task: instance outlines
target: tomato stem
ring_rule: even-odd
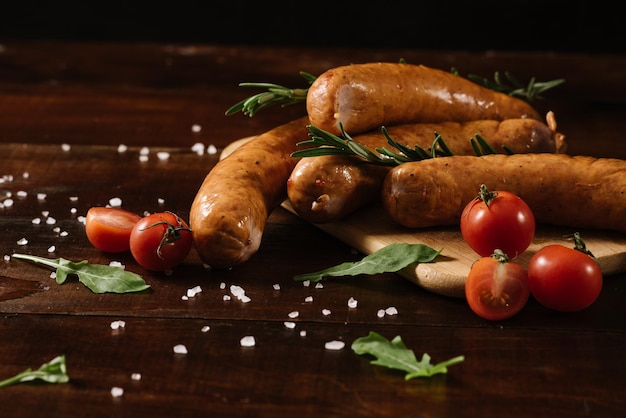
[[[499,262],[501,263],[505,263],[509,261],[508,255],[503,252],[503,251],[499,249],[495,249],[493,255],[492,253],[491,258],[493,258]]]
[[[489,190],[485,184],[481,184],[480,186],[479,193],[476,199],[479,200],[483,201],[488,208],[489,206],[493,200],[497,197],[498,193],[495,191],[493,192]]]
[[[191,232],[190,228],[182,226],[182,222],[179,216],[172,212],[167,212],[176,218],[177,225],[173,225],[173,224],[165,220],[158,222],[156,222],[141,230],[146,230],[159,225],[168,225],[162,237],[156,252],[159,258],[163,259],[162,252],[162,248],[169,244],[171,244],[181,239],[180,231],[186,231]]]
[[[595,258],[595,257],[591,251],[587,249],[586,245],[579,232],[575,232],[573,235],[574,245],[574,249],[588,255],[593,258]]]

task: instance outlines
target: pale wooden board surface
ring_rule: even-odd
[[[464,288],[465,280],[472,264],[479,257],[463,240],[458,228],[433,228],[412,230],[395,224],[385,213],[381,205],[373,205],[359,211],[339,222],[314,225],[364,254],[370,254],[389,244],[399,242],[426,244],[435,249],[442,250],[441,255],[437,262],[412,265],[399,272],[401,276],[434,293],[455,297],[464,297]],[[534,241],[525,253],[514,260],[526,267],[533,254],[540,248],[549,244],[574,245],[567,237],[576,232],[580,232],[589,250],[593,252],[605,276],[626,271],[626,234],[603,231],[579,231],[569,228],[554,227],[539,225],[537,229]],[[224,149],[220,158],[225,158],[235,149],[254,137],[249,137],[234,142]],[[285,201],[281,206],[295,214],[289,202]]]

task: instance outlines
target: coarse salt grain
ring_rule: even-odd
[[[195,286],[195,287],[187,289],[186,296],[190,298],[193,297],[195,297],[197,294],[202,292],[202,288],[199,286]]]
[[[47,195],[46,193],[37,193],[37,199],[40,201],[42,201],[46,199]]]
[[[351,308],[356,308],[358,305],[358,301],[352,297],[350,297],[348,301],[348,307]]]
[[[304,301],[307,302],[313,302],[313,297],[311,296],[309,296],[305,298]]]
[[[288,317],[294,319],[292,318],[297,318],[299,316],[299,312],[297,311],[293,311],[288,314]]]
[[[128,149],[127,145],[123,144],[119,144],[117,148],[118,153],[125,153]]]
[[[223,301],[230,301],[231,299],[230,295],[223,295]]]
[[[57,248],[53,245],[49,247],[47,251],[49,253],[54,253],[56,249]]]
[[[157,152],[157,158],[162,161],[167,160],[170,158],[170,153],[165,151],[159,151],[161,152]]]
[[[197,124],[193,124],[191,127],[192,132],[196,133],[201,131],[202,128],[201,125]]]
[[[26,197],[28,194],[27,192],[23,190],[18,190],[20,191],[17,191],[16,195],[18,196],[16,197],[22,198]]]
[[[144,147],[141,148],[139,152],[141,156],[142,155],[148,155],[150,152],[149,148],[144,146]]]
[[[306,332],[305,330],[301,330],[299,334],[301,337],[305,337],[306,336]]]
[[[280,285],[278,284],[274,284],[273,287],[273,289],[277,291],[280,290]]]
[[[226,285],[224,282],[221,282],[219,286],[220,289],[223,290],[225,289]]]
[[[186,346],[182,344],[178,344],[173,347],[173,349],[174,353],[179,354],[188,354],[188,351]]]
[[[22,177],[24,179],[28,179],[30,176],[29,172],[23,172]]]
[[[345,346],[345,342],[337,340],[333,340],[325,343],[325,349],[330,350],[340,350],[344,348]]]
[[[379,318],[383,318],[385,315],[385,310],[383,309],[379,309],[377,312],[377,317]]]
[[[191,150],[198,155],[203,155],[205,150],[205,148],[204,144],[200,143],[196,143],[192,145]]]
[[[62,143],[62,147],[61,145],[63,151],[69,151],[71,149],[71,145],[66,143],[64,143],[63,145]]]
[[[76,214],[77,213],[77,209],[76,207],[72,207],[70,210],[71,215],[72,214]]]
[[[7,198],[9,199],[5,199],[2,203],[3,207],[8,208],[8,207],[12,207],[14,203],[13,199]]]
[[[8,261],[6,262],[10,261],[10,258],[12,258],[8,255],[4,255],[4,261]]]
[[[317,282],[319,283],[316,283],[315,288],[317,289],[321,289],[325,286],[320,282]]]
[[[303,286],[305,287],[309,287],[310,285],[310,280],[306,280],[302,282]]]
[[[131,379],[137,381],[141,380],[142,376],[141,373],[138,373],[136,372],[131,374]]]
[[[69,235],[68,231],[61,231],[59,234],[60,237],[65,237]]]
[[[392,306],[385,309],[385,314],[388,315],[397,315],[398,313],[398,309]]]
[[[112,387],[111,389],[111,393],[112,397],[119,397],[123,396],[124,393],[124,389],[120,387]]]
[[[116,330],[121,328],[125,328],[126,323],[122,320],[115,320],[117,321],[112,321],[110,324],[111,329]]]
[[[209,145],[207,148],[207,154],[212,155],[213,155],[217,154],[217,147],[214,145]]]
[[[163,205],[165,203],[165,199],[163,198],[159,198],[158,197],[157,202],[159,205]]]
[[[28,240],[26,238],[22,238],[17,241],[17,245],[24,246],[22,245],[26,245],[28,244]]]
[[[290,329],[294,329],[296,325],[295,322],[289,321],[285,321],[284,324],[285,327]]]
[[[331,314],[331,311],[328,309],[323,309],[322,312],[323,315],[327,316]]]
[[[109,199],[109,202],[108,202],[111,207],[120,207],[122,204],[122,199],[118,197],[116,197]]]
[[[255,337],[253,336],[244,336],[240,341],[240,345],[243,347],[252,347],[256,345]]]
[[[139,161],[142,162],[147,162],[149,159],[150,158],[146,155],[140,155],[139,157]]]
[[[70,196],[69,199],[71,202],[75,202],[78,201],[78,197],[76,196]]]
[[[205,333],[209,331],[210,330],[210,326],[206,325],[201,328],[201,332]]]
[[[123,264],[119,261],[110,261],[109,266],[122,268],[123,269],[125,268],[124,264]]]
[[[56,219],[53,217],[48,217],[46,220],[46,224],[51,225],[55,224],[56,223]]]

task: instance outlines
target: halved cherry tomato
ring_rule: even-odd
[[[518,313],[526,304],[530,294],[527,273],[520,265],[509,260],[504,253],[497,251],[492,256],[479,258],[472,266],[465,283],[465,295],[470,308],[479,316],[488,320],[502,320],[507,319]]]
[[[588,307],[595,301],[601,292],[603,281],[601,269],[591,253],[587,251],[584,243],[577,232],[574,236],[575,246],[572,248],[557,244],[548,245],[538,250],[529,261],[528,272],[531,293],[538,302],[550,309],[565,312],[579,311]]]
[[[88,210],[86,217],[85,224],[87,238],[94,247],[102,251],[115,253],[129,250],[130,246],[130,237],[132,229],[142,216],[120,208],[106,207],[93,207]]]
[[[466,205],[462,213],[460,221],[460,227],[463,238],[476,253],[483,257],[488,257],[497,249],[501,250],[511,259],[515,258],[526,250],[533,241],[536,227],[535,220],[532,210],[521,198],[514,194],[506,191],[491,191],[483,184],[477,197]]]
[[[191,249],[193,241],[191,231],[186,222],[174,213],[168,212],[160,212],[144,216],[134,227],[130,236],[130,251],[137,262],[147,270],[160,271],[171,269],[184,261]]]

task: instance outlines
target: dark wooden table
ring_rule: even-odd
[[[17,252],[105,264],[119,260],[151,284],[151,290],[140,294],[94,294],[73,278],[58,286],[46,268],[6,257],[0,264],[0,380],[65,354],[71,382],[64,384],[27,383],[0,389],[0,417],[89,417],[311,416],[434,417],[626,417],[626,274],[607,277],[598,302],[580,313],[551,313],[532,300],[521,313],[508,321],[487,322],[474,315],[464,301],[433,294],[393,274],[329,280],[320,289],[294,281],[292,276],[360,257],[346,245],[279,208],[271,214],[260,250],[248,263],[228,271],[206,270],[195,253],[170,276],[143,271],[127,253],[111,257],[89,245],[80,218],[90,208],[120,197],[124,208],[139,213],[168,209],[186,218],[198,187],[224,146],[239,138],[260,133],[304,114],[301,105],[265,111],[252,118],[242,115],[224,116],[226,108],[254,92],[237,86],[242,81],[266,81],[296,87],[305,85],[298,71],[319,74],[332,67],[349,63],[400,60],[490,77],[496,71],[510,71],[522,80],[566,78],[566,84],[547,95],[542,105],[555,111],[560,130],[567,135],[570,153],[626,158],[626,57],[618,55],[398,50],[344,50],[163,44],[104,44],[0,41],[0,191],[12,193],[14,205],[0,209],[1,256]],[[350,342],[372,330],[392,339],[397,334],[419,356],[427,352],[436,363],[463,354],[465,361],[432,378],[404,381],[402,373],[369,364],[371,358],[350,351]],[[252,301],[224,300],[231,285],[242,286]],[[216,146],[217,153],[198,155],[191,150],[194,143]],[[326,341],[343,340],[347,346],[339,352],[325,349]],[[399,314],[378,318],[378,309],[396,306]],[[243,336],[255,336],[255,347],[241,347]],[[198,285],[202,292],[184,301],[183,294]],[[148,162],[138,160],[143,146],[150,149]],[[174,354],[173,346],[185,344],[188,354]],[[170,151],[169,160],[158,160],[156,151]],[[113,387],[124,388],[122,397],[111,396]],[[111,323],[123,319],[124,328],[113,330]],[[351,296],[358,300],[358,308],[347,307]],[[284,321],[295,321],[295,329],[286,328]],[[129,147],[125,153],[117,152],[120,143]]]

